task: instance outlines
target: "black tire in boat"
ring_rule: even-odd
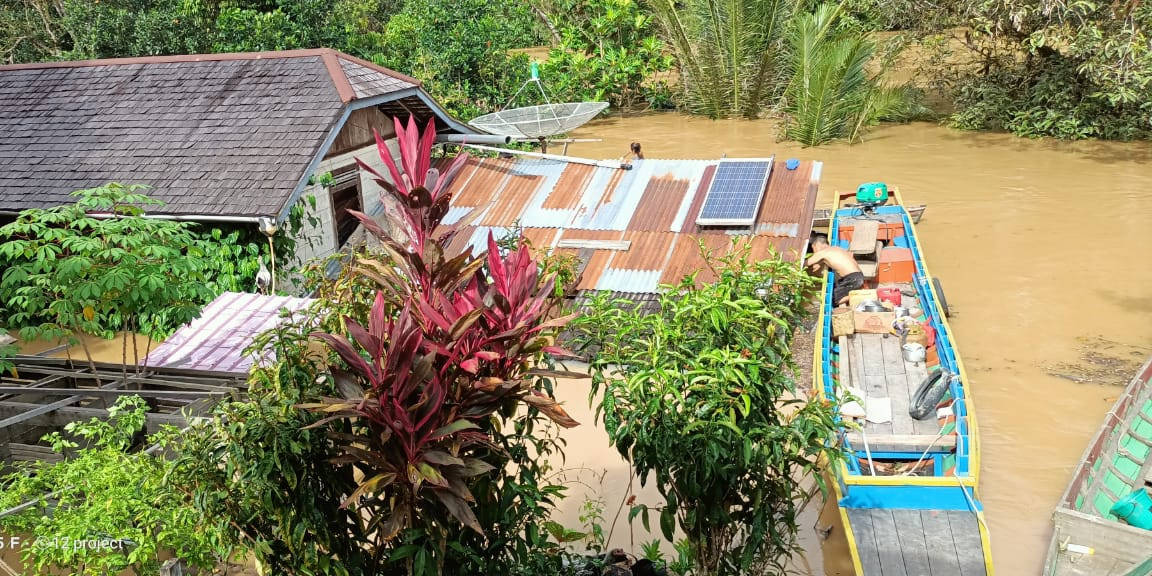
[[[939,278],[933,276],[932,280],[935,292],[940,306],[943,310],[946,317],[951,318],[951,313]]]
[[[947,391],[950,378],[945,378],[945,370],[937,370],[927,376],[917,389],[909,409],[909,415],[917,420],[923,420],[935,413],[935,409]]]

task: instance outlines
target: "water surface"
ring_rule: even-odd
[[[833,192],[854,190],[861,182],[882,181],[899,188],[908,201],[930,205],[919,229],[931,273],[940,277],[954,314],[952,327],[971,382],[983,448],[979,494],[985,503],[997,573],[1011,575],[1040,574],[1051,530],[1050,515],[1082,453],[1121,389],[1093,382],[1081,383],[1050,375],[1058,364],[1079,362],[1087,346],[1135,363],[1152,350],[1152,145],[1031,140],[998,134],[968,133],[922,123],[874,129],[861,144],[807,148],[777,141],[777,126],[771,121],[713,121],[672,114],[652,114],[595,121],[572,135],[577,138],[600,138],[603,142],[571,144],[568,154],[596,158],[622,158],[633,140],[641,142],[646,155],[653,158],[792,157],[824,161],[819,206],[830,206]]]

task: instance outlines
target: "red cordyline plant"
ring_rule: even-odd
[[[396,167],[382,139],[376,134],[380,155],[392,174],[391,182],[361,162],[398,206],[403,239],[395,238],[368,216],[354,213],[381,244],[379,254],[367,253],[356,259],[353,270],[379,285],[366,323],[344,316],[347,334],[316,333],[342,358],[346,367],[331,370],[343,398],[305,406],[328,416],[312,426],[348,419],[350,426],[330,434],[341,453],[334,462],[357,467],[363,479],[343,505],[359,504],[367,529],[382,544],[407,527],[430,525],[424,515],[443,510],[474,531],[483,532],[471,508],[470,479],[496,468],[482,458],[499,451],[486,431],[494,417],[524,402],[566,428],[577,425],[556,402],[533,388],[532,377],[574,374],[532,369],[545,354],[567,355],[552,344],[556,334],[573,316],[555,317],[554,277],[541,278],[538,264],[525,246],[502,255],[490,234],[487,254],[446,257],[444,250],[458,226],[440,228],[450,202],[446,184],[468,158],[461,153],[441,176],[431,165],[434,124],[430,121],[422,139],[412,119],[406,129],[395,121],[404,171]]]

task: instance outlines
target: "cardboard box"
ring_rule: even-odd
[[[895,312],[866,312],[855,310],[852,312],[855,331],[858,333],[889,333],[892,328],[892,323],[896,320]]]
[[[854,333],[854,323],[852,310],[847,308],[838,308],[833,310],[831,319],[832,335],[835,338],[842,336],[850,335]]]
[[[870,290],[856,290],[849,292],[849,306],[854,309],[863,302],[878,300],[877,290],[872,289]]]

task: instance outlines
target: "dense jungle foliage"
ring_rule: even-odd
[[[541,70],[553,100],[607,100],[616,111],[676,107],[713,117],[783,117],[785,136],[814,146],[836,138],[858,139],[865,127],[878,121],[901,121],[934,115],[922,107],[926,91],[955,128],[1007,130],[1019,135],[1070,138],[1146,139],[1152,135],[1152,6],[1135,0],[1108,3],[1086,0],[1053,4],[1039,0],[953,0],[931,3],[920,0],[843,0],[835,11],[808,0],[166,0],[0,0],[0,63],[204,52],[257,51],[329,46],[419,77],[448,110],[465,119],[503,107],[528,75],[528,56],[519,49],[550,46]],[[906,47],[917,54],[916,84],[891,84],[885,80],[890,66],[915,67],[898,53]],[[535,92],[517,103],[540,103]],[[834,29],[813,28],[813,18]],[[819,45],[818,59],[804,49]]]

